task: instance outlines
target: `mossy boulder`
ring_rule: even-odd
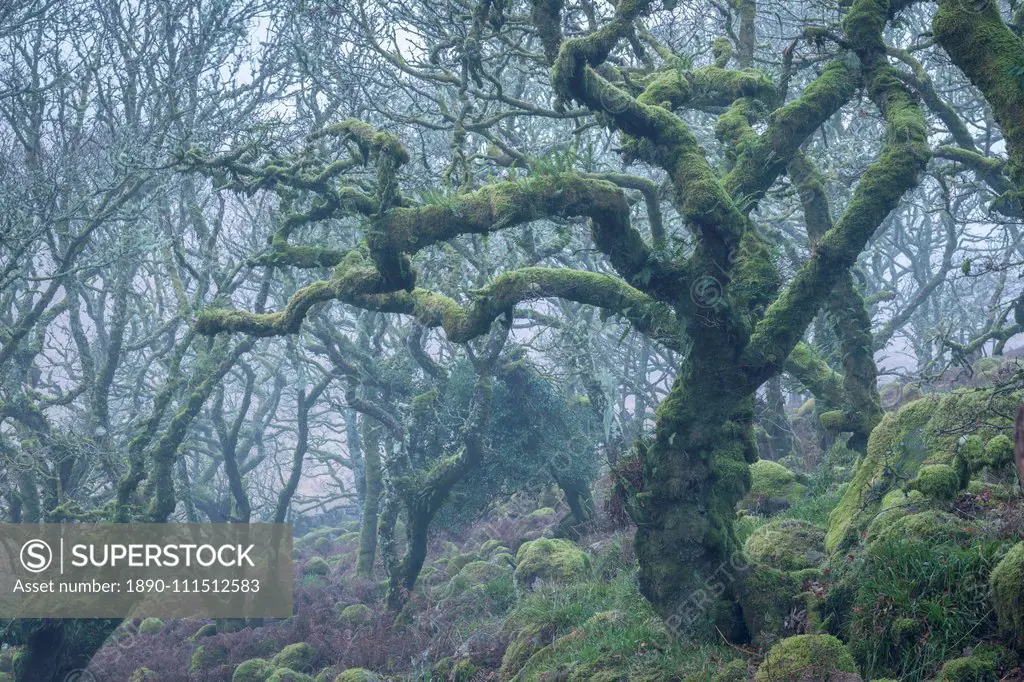
[[[830,635],[798,635],[783,640],[773,646],[757,671],[755,678],[757,682],[801,682],[834,679],[837,673],[856,673],[857,669],[853,657],[841,641]]]
[[[512,680],[533,654],[550,644],[552,630],[537,623],[528,623],[514,635],[504,653],[500,668],[499,679],[506,680]]]
[[[857,466],[854,476],[829,518],[829,525],[825,540],[826,551],[831,553],[856,543],[859,533],[866,530],[877,513],[883,499],[900,481],[912,478],[930,454],[924,431],[937,407],[939,401],[929,398],[924,398],[905,405],[895,412],[887,413],[871,434],[865,455]]]
[[[824,560],[824,532],[807,521],[791,519],[776,519],[753,531],[745,544],[745,554],[752,560],[781,570],[792,571],[815,567]]]
[[[353,668],[344,671],[335,678],[334,682],[380,682],[380,677],[374,672],[361,668]]]
[[[361,604],[352,604],[344,606],[338,610],[338,619],[341,624],[355,627],[365,625],[371,622],[374,618],[374,613],[367,605]]]
[[[449,577],[453,577],[458,574],[465,565],[481,559],[480,555],[474,552],[455,555],[449,558],[445,565],[446,572]]]
[[[935,500],[946,501],[952,500],[960,489],[961,485],[961,478],[956,469],[947,464],[921,465],[915,478],[906,485],[906,490],[917,490],[927,497]]]
[[[748,665],[744,660],[738,659],[734,659],[723,666],[711,677],[712,682],[746,682],[749,677],[749,669]]]
[[[806,487],[800,482],[795,474],[780,463],[768,460],[759,460],[750,465],[751,488],[739,504],[739,508],[770,514],[783,510],[801,498],[806,491]]]
[[[302,568],[302,574],[306,576],[324,576],[328,574],[330,570],[330,566],[324,558],[320,557],[313,557],[306,562]]]
[[[1010,639],[1016,647],[1024,647],[1024,541],[1013,546],[994,568],[990,576],[991,599],[1000,631]]]
[[[296,671],[304,672],[312,669],[315,658],[315,653],[310,645],[304,642],[289,644],[281,650],[278,654],[274,656],[271,662],[276,668],[287,668]]]
[[[792,574],[761,564],[751,564],[743,571],[738,582],[739,599],[742,606],[743,617],[748,633],[755,641],[760,642],[766,637],[782,631],[786,619],[792,612],[797,602],[802,585]]]
[[[446,598],[455,596],[476,585],[482,585],[501,577],[510,575],[512,571],[511,566],[504,566],[487,561],[474,561],[465,565],[456,576],[451,579],[444,590]]]
[[[160,633],[164,628],[164,624],[162,620],[158,618],[145,618],[140,624],[138,630],[140,634],[150,635]]]
[[[588,579],[591,573],[591,563],[586,554],[575,544],[566,540],[542,538],[521,544],[516,555],[516,567],[513,575],[514,583],[519,590],[530,590],[536,582],[549,583],[567,583]]]
[[[275,667],[271,662],[261,658],[255,658],[244,661],[237,666],[232,676],[232,682],[265,682],[274,671]]]
[[[936,510],[927,510],[897,517],[879,528],[873,525],[868,540],[870,546],[879,541],[886,542],[912,540],[925,541],[934,544],[950,543],[959,544],[970,540],[971,536],[959,518],[947,512]]]
[[[224,647],[215,645],[200,645],[194,651],[190,661],[189,671],[193,674],[200,674],[226,662],[228,657],[228,652]]]
[[[1013,442],[1006,434],[998,434],[992,438],[985,444],[984,455],[984,462],[988,467],[997,468],[1003,467],[1012,463],[1014,456],[1014,447]]]
[[[315,682],[315,678],[309,675],[287,668],[278,668],[267,678],[266,682]]]
[[[953,659],[945,663],[938,678],[939,682],[997,682],[999,678],[997,674],[996,661],[986,657],[967,656]]]
[[[191,638],[193,641],[212,636],[217,635],[217,627],[216,623],[207,623],[200,628],[193,634]]]

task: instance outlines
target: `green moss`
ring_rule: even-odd
[[[855,673],[857,669],[852,656],[842,642],[830,635],[799,635],[785,639],[773,646],[757,671],[755,678],[758,682],[802,682],[809,679],[818,680],[826,680],[830,674],[837,672]]]
[[[998,682],[996,663],[993,659],[986,657],[971,656],[952,659],[943,665],[939,678],[939,682]]]
[[[511,575],[511,565],[502,565],[489,561],[475,561],[465,565],[459,573],[450,580],[444,591],[444,596],[450,598],[458,595],[473,586],[484,585],[498,578]]]
[[[918,540],[933,543],[962,543],[971,540],[971,534],[966,531],[961,520],[950,513],[934,510],[928,510],[897,518],[871,535],[870,542],[893,542],[903,540]]]
[[[1012,547],[991,573],[990,579],[991,599],[997,618],[999,629],[1017,646],[1024,646],[1024,543],[1018,543]]]
[[[278,668],[267,678],[266,682],[314,682],[314,678],[306,674],[287,668]]]
[[[548,521],[553,520],[556,514],[555,510],[550,507],[543,507],[533,511],[525,517],[530,521]]]
[[[952,466],[944,464],[922,465],[916,477],[906,485],[907,490],[917,490],[929,498],[946,501],[951,500],[955,497],[960,488],[961,479],[958,473]]]
[[[744,547],[745,553],[751,560],[768,565],[781,570],[790,571],[814,567],[824,561],[824,532],[805,521],[789,519],[776,519],[753,532]]]
[[[275,669],[274,665],[265,659],[255,658],[243,662],[236,667],[232,677],[232,682],[266,682]]]
[[[1004,467],[1012,463],[1014,455],[1014,447],[1013,442],[1009,437],[1004,434],[999,434],[990,439],[985,445],[985,464],[996,469]]]
[[[272,658],[271,663],[277,668],[287,668],[297,671],[307,671],[312,668],[315,657],[315,653],[310,645],[304,642],[299,642],[288,645]]]
[[[718,670],[712,678],[712,682],[746,682],[749,678],[749,667],[745,660],[737,659],[727,663]]]
[[[792,612],[800,592],[801,584],[790,574],[771,567],[753,563],[740,581],[739,599],[742,606],[743,618],[749,635],[757,641],[782,631],[786,620]]]
[[[217,634],[217,627],[215,623],[207,623],[197,630],[195,634],[191,637],[192,641],[195,641],[203,638],[210,637]]]
[[[227,661],[228,651],[222,647],[211,645],[201,645],[194,650],[190,662],[189,673],[200,675],[216,666],[223,664]]]
[[[545,583],[564,583],[587,579],[591,571],[590,561],[586,554],[574,544],[566,540],[542,538],[522,544],[516,554],[516,565],[514,576],[516,588],[522,590],[530,590],[537,580]]]
[[[503,655],[499,675],[500,679],[507,680],[513,679],[532,655],[550,643],[551,628],[546,629],[537,623],[528,623],[517,632],[511,640]]]
[[[747,509],[764,509],[769,510],[794,503],[801,498],[807,488],[797,481],[796,475],[784,466],[776,462],[768,460],[758,460],[749,467],[751,484],[749,492],[738,506]]]
[[[379,682],[380,678],[376,673],[362,668],[354,668],[344,671],[335,678],[334,682]]]
[[[330,571],[330,566],[324,558],[320,557],[314,557],[310,559],[303,565],[302,570],[303,575],[310,576],[326,576]]]
[[[819,422],[824,429],[831,431],[837,431],[843,426],[846,421],[845,413],[841,410],[830,410],[819,415]]]
[[[462,554],[458,554],[450,558],[446,565],[446,571],[449,576],[453,577],[459,573],[465,565],[480,560],[480,556],[474,552]]]
[[[138,630],[140,634],[156,634],[163,630],[164,624],[162,620],[158,618],[146,618],[141,623]]]
[[[896,412],[888,413],[872,432],[868,443],[867,452],[858,465],[853,479],[829,517],[829,525],[825,543],[827,552],[835,552],[856,542],[859,532],[865,531],[877,512],[884,496],[895,487],[898,481],[912,477],[930,453],[923,433],[938,404],[934,399],[922,399],[906,404]]]
[[[374,617],[373,611],[367,606],[363,604],[353,604],[345,606],[338,611],[338,618],[340,623],[350,626],[359,626],[364,625],[372,621]]]

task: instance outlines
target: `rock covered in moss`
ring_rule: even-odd
[[[190,662],[189,673],[199,674],[227,661],[228,654],[227,650],[220,646],[212,645],[201,645],[194,650]]]
[[[930,465],[922,465],[918,471],[917,476],[907,484],[906,489],[919,491],[928,498],[944,501],[953,500],[960,488],[960,476],[954,468],[947,464],[934,464]]]
[[[507,680],[513,679],[533,654],[550,644],[551,636],[551,629],[535,623],[529,623],[517,632],[510,642],[503,655],[498,679]]]
[[[991,599],[1000,631],[1002,632],[1019,647],[1024,645],[1024,541],[1013,546],[993,570],[990,576]]]
[[[837,673],[849,673],[854,675],[853,679],[860,679],[856,675],[856,666],[852,656],[843,643],[831,635],[799,635],[782,640],[772,647],[765,659],[758,668],[755,678],[757,682],[801,682],[837,679]]]
[[[255,658],[244,661],[237,666],[232,677],[232,682],[266,682],[267,678],[273,673],[275,666],[267,660],[260,658]]]
[[[448,596],[454,596],[474,585],[482,585],[497,578],[508,575],[511,571],[511,567],[487,561],[475,561],[467,564],[450,581],[446,590]]]
[[[197,630],[195,634],[191,638],[193,641],[212,636],[217,635],[217,627],[215,623],[207,623]]]
[[[971,536],[959,518],[947,512],[936,510],[928,510],[898,517],[879,528],[873,527],[868,539],[870,544],[880,541],[885,542],[912,540],[921,540],[936,544],[949,543],[958,544],[970,540]]]
[[[337,611],[339,622],[345,625],[352,626],[359,626],[364,625],[372,621],[374,617],[373,611],[369,607],[364,604],[355,604],[345,605]]]
[[[792,519],[776,519],[754,531],[747,540],[745,546],[746,555],[753,561],[765,564],[781,570],[790,571],[811,568],[819,564],[824,558],[824,532],[807,521]]]
[[[999,434],[990,439],[985,445],[984,454],[985,456],[984,461],[986,465],[995,468],[1003,467],[1012,463],[1014,455],[1014,449],[1013,442],[1006,434]]]
[[[145,618],[139,626],[139,633],[148,635],[151,634],[156,634],[163,630],[164,624],[162,620],[158,618]]]
[[[774,513],[786,508],[799,499],[807,489],[800,483],[794,473],[781,464],[768,460],[759,460],[750,465],[751,488],[740,504],[740,508],[767,513]]]
[[[281,650],[278,654],[274,656],[271,662],[276,668],[288,668],[292,670],[304,672],[311,669],[315,658],[315,654],[311,646],[304,642],[289,644]]]
[[[545,583],[568,583],[589,578],[591,571],[590,559],[576,544],[565,540],[542,538],[524,543],[516,553],[516,566],[513,577],[517,589],[524,590],[532,589],[534,584],[539,581]]]
[[[266,682],[315,682],[314,678],[306,674],[287,668],[278,668],[267,678]]]
[[[786,619],[792,612],[802,585],[789,573],[761,564],[751,564],[740,576],[738,583],[738,590],[743,613],[743,619],[749,634],[754,640],[760,642],[767,635],[772,635],[782,631]]]
[[[744,660],[736,659],[727,663],[718,670],[712,678],[712,682],[745,682],[749,677],[749,669],[748,665]]]
[[[313,557],[304,564],[302,570],[303,575],[325,576],[329,573],[330,567],[326,560],[321,557]]]
[[[376,673],[362,668],[353,668],[344,671],[335,678],[334,682],[379,682],[380,678]]]
[[[924,431],[938,405],[935,399],[925,398],[907,404],[895,412],[888,413],[871,433],[866,454],[859,463],[853,478],[837,505],[831,512],[825,542],[826,550],[831,553],[856,543],[860,531],[865,531],[877,513],[882,500],[900,481],[912,478],[930,454]]]

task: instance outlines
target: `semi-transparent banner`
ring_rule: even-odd
[[[201,618],[290,617],[293,611],[292,529],[288,524],[0,524],[0,618],[96,618],[119,617]]]

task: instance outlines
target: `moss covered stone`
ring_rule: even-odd
[[[924,541],[934,544],[948,543],[957,544],[969,541],[971,537],[960,519],[952,514],[938,510],[927,510],[920,512],[900,516],[878,528],[873,525],[868,540],[870,545],[880,541],[885,542],[907,541],[911,540]]]
[[[288,668],[297,671],[307,671],[312,669],[315,657],[315,653],[310,645],[304,642],[289,644],[277,654],[273,658],[271,662],[276,668]]]
[[[352,604],[344,606],[338,610],[338,618],[340,623],[350,626],[359,626],[364,625],[372,621],[374,617],[373,611],[369,607],[364,604]]]
[[[712,678],[712,682],[746,682],[749,677],[749,668],[747,662],[738,658],[727,663],[718,670]]]
[[[758,669],[755,678],[757,682],[803,682],[807,680],[826,680],[837,672],[848,673],[856,673],[856,666],[850,653],[841,641],[830,635],[799,635],[784,639],[773,647]]]
[[[782,630],[786,619],[792,612],[801,589],[801,583],[789,573],[762,564],[751,564],[740,578],[739,597],[742,608],[744,623],[749,634],[755,641],[763,641],[765,636],[772,636]]]
[[[1013,442],[1006,434],[999,434],[990,439],[985,445],[984,452],[984,464],[995,469],[1003,468],[1009,465],[1013,462],[1014,454],[1014,447]]]
[[[945,663],[938,678],[939,682],[997,682],[999,678],[997,674],[996,661],[990,658],[986,657],[967,656],[953,659]]]
[[[824,532],[806,521],[791,519],[775,519],[753,532],[745,543],[745,552],[751,560],[768,565],[781,570],[792,571],[814,567],[824,560]]]
[[[321,557],[314,557],[310,559],[303,565],[302,570],[303,575],[324,576],[328,574],[330,570],[330,567],[327,561]]]
[[[139,634],[156,634],[163,630],[164,624],[162,620],[158,618],[145,618],[139,626]]]
[[[866,530],[878,511],[883,497],[901,481],[913,477],[930,454],[924,431],[939,402],[933,399],[925,398],[907,404],[895,412],[886,414],[870,436],[866,454],[858,465],[853,479],[829,517],[829,526],[825,541],[826,551],[832,552],[855,543],[859,532]]]
[[[991,598],[1000,630],[1019,647],[1024,646],[1024,541],[1013,546],[992,572],[990,578]]]
[[[353,668],[344,671],[335,678],[334,682],[379,682],[380,678],[376,673],[362,668]]]
[[[228,654],[227,650],[220,646],[208,645],[201,645],[194,650],[190,663],[189,669],[191,674],[200,674],[226,662]]]
[[[514,582],[518,590],[530,590],[537,581],[545,583],[567,583],[587,579],[592,571],[589,558],[576,544],[565,540],[542,538],[522,544],[516,554],[516,567],[514,573]]]
[[[287,668],[278,668],[267,678],[266,682],[314,682],[314,678],[309,675]]]
[[[459,573],[450,580],[444,591],[446,597],[456,596],[473,586],[482,585],[501,577],[508,576],[511,572],[511,566],[488,561],[474,561],[465,565]]]
[[[232,682],[265,682],[274,671],[275,667],[272,663],[264,659],[258,658],[254,658],[243,662],[237,666],[232,676]]]
[[[945,501],[952,500],[960,489],[961,478],[959,474],[952,466],[945,464],[932,464],[921,466],[916,477],[906,485],[907,490],[916,490],[930,498]]]
[[[503,656],[499,676],[503,680],[513,679],[526,663],[532,655],[550,643],[551,630],[536,623],[527,623],[511,640]]]
[[[751,488],[739,504],[740,508],[771,513],[785,508],[800,499],[806,489],[798,480],[794,473],[781,464],[768,460],[759,460],[750,465]]]

